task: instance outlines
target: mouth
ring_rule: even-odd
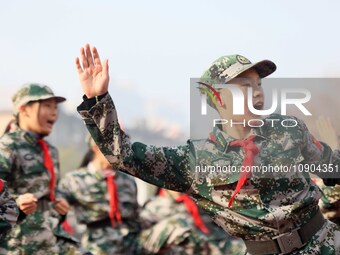
[[[264,105],[263,102],[257,102],[252,106],[257,110],[262,110]]]
[[[55,122],[55,120],[47,120],[47,124],[51,125],[52,127]]]

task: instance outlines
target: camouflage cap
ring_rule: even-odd
[[[209,85],[225,83],[231,79],[252,68],[256,70],[261,78],[268,76],[276,70],[276,65],[272,61],[268,60],[263,60],[259,62],[255,63],[251,63],[246,57],[239,55],[226,55],[228,56],[223,56],[214,61],[204,73],[201,77],[201,81],[209,84]]]
[[[239,55],[226,55],[228,56],[223,56],[214,61],[209,67],[203,74],[199,81],[212,86],[215,84],[224,84],[246,71],[253,68],[255,69],[261,78],[268,76],[276,70],[276,65],[272,61],[268,60],[263,60],[259,62],[255,63],[251,63],[246,57]],[[216,109],[215,101],[210,95],[207,99],[207,103],[213,108]],[[206,88],[199,87],[201,93],[205,93]]]
[[[28,102],[42,100],[46,99],[55,98],[57,102],[58,103],[62,102],[66,100],[64,97],[55,96],[51,88],[46,85],[37,83],[26,83],[13,95],[12,100],[14,108],[14,113],[17,114],[20,107],[28,103]]]

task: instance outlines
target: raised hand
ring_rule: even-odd
[[[104,94],[108,91],[109,78],[108,67],[108,62],[107,58],[102,64],[97,50],[94,46],[91,53],[90,45],[86,43],[85,47],[80,49],[81,59],[81,64],[78,56],[76,59],[76,66],[81,84],[85,95],[90,98]]]

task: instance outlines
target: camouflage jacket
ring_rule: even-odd
[[[0,242],[6,234],[16,222],[19,214],[18,208],[14,199],[9,194],[7,185],[4,181],[0,179]]]
[[[29,133],[19,129],[16,132],[8,133],[1,137],[0,142],[0,177],[8,182],[9,190],[12,195],[15,199],[20,195],[27,193],[32,193],[39,199],[45,198],[49,199],[49,183],[50,179],[48,171],[45,169],[44,164],[43,154],[42,150],[37,142],[37,139]],[[59,167],[59,158],[57,149],[49,143],[49,150],[53,161],[56,180],[58,180],[60,176]]]
[[[165,197],[161,196],[157,196],[147,201],[142,210],[140,216],[143,222],[148,222],[152,224],[149,228],[145,229],[141,234],[138,241],[143,245],[143,253],[156,253],[162,250],[177,252],[181,251],[181,254],[245,254],[245,248],[244,244],[241,240],[237,240],[231,237],[220,228],[213,223],[209,216],[202,212],[200,214],[202,220],[210,233],[203,233],[194,223],[193,218],[185,206],[183,202],[178,202],[171,196]]]
[[[246,240],[267,240],[296,228],[308,222],[318,209],[318,201],[321,195],[319,188],[310,180],[308,173],[296,171],[274,173],[268,176],[253,174],[235,198],[231,208],[227,206],[240,174],[231,172],[219,174],[199,173],[195,172],[198,166],[233,166],[240,167],[244,158],[242,148],[227,146],[234,139],[218,129],[213,130],[214,142],[210,139],[206,139],[198,141],[188,141],[188,145],[173,147],[161,147],[149,146],[138,142],[131,144],[130,139],[120,128],[115,107],[109,94],[100,97],[100,101],[96,103],[89,99],[79,106],[78,110],[91,134],[103,153],[112,164],[118,166],[128,173],[155,185],[182,192],[192,195],[198,205],[208,212],[215,222],[232,235],[240,237]],[[312,136],[303,122],[296,120],[298,124],[295,128],[279,126],[268,128],[267,124],[260,128],[253,128],[251,134],[256,134],[255,144],[261,150],[255,157],[254,165],[261,166],[277,165],[290,166],[308,165],[322,163],[329,164],[332,159],[332,152],[328,146],[319,144]],[[276,115],[272,117],[281,120],[288,117]],[[334,158],[332,162],[338,165],[338,159]]]
[[[68,173],[59,183],[59,189],[72,206],[74,207],[77,219],[81,224],[87,224],[109,218],[108,214],[110,210],[108,193],[107,188],[107,181],[105,176],[101,170],[96,168],[94,164],[90,162],[86,167]],[[132,177],[120,172],[114,171],[115,177],[114,181],[118,190],[119,208],[123,221],[133,221],[137,219],[139,215],[139,206],[137,200],[137,189],[135,181]],[[136,227],[138,230],[138,225]]]
[[[137,187],[133,178],[121,172],[114,171],[115,176],[114,180],[118,192],[119,210],[122,217],[122,224],[116,222],[114,229],[111,225],[109,219],[109,213],[110,209],[106,175],[91,162],[85,167],[68,173],[59,183],[59,189],[63,196],[67,199],[74,209],[77,220],[77,222],[88,225],[87,229],[83,235],[82,241],[82,245],[95,254],[128,254],[128,244],[124,239],[129,235],[136,234],[140,231],[139,212],[139,206],[137,200]]]
[[[52,203],[49,199],[49,183],[50,179],[48,171],[45,169],[42,149],[37,142],[37,138],[33,135],[18,128],[15,132],[4,134],[0,140],[0,178],[7,180],[9,191],[16,200],[20,194],[30,193],[34,194],[38,199],[36,212],[26,216],[20,223],[13,228],[3,244],[6,250],[24,250],[30,254],[43,253],[57,254],[60,251],[57,245],[57,236],[68,238],[70,237],[62,229],[59,224],[61,217],[54,209]],[[53,161],[56,180],[58,181],[59,177],[59,163],[58,152],[56,148],[49,144],[49,150]]]

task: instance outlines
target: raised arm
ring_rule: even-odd
[[[81,83],[85,94],[84,100],[81,105],[77,108],[94,140],[102,152],[115,169],[119,169],[131,175],[135,176],[155,185],[183,192],[187,191],[190,187],[192,181],[191,170],[192,154],[188,145],[169,148],[170,147],[160,147],[150,146],[140,143],[130,143],[130,137],[121,130],[118,120],[116,109],[111,97],[107,92],[109,79],[107,60],[102,67],[97,50],[93,48],[91,53],[89,45],[87,45],[81,49],[82,68],[78,57],[76,61],[76,65]]]

